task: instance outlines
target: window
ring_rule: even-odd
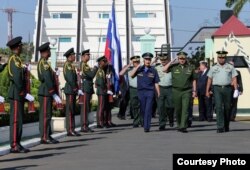
[[[70,13],[53,13],[52,16],[53,19],[60,19],[58,18],[67,19],[71,19],[72,18],[72,14]]]
[[[60,37],[59,40],[59,42],[64,43],[65,43],[71,42],[71,37]]]
[[[137,35],[133,35],[132,37],[132,41],[137,42],[141,41],[140,40],[140,37],[142,36]]]
[[[99,13],[99,18],[104,19],[108,19],[109,17],[109,13]]]
[[[140,12],[136,13],[135,14],[135,18],[156,18],[156,13]]]
[[[106,38],[107,40],[106,36],[102,36],[98,38],[99,40],[99,42],[106,42]]]

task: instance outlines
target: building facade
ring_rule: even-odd
[[[80,52],[85,49],[91,49],[92,57],[94,59],[104,54],[105,45],[109,18],[112,6],[112,0],[43,0],[42,5],[40,30],[41,28],[40,36],[40,40],[39,44],[56,39],[57,41],[55,47],[57,50],[57,60],[64,61],[63,53],[69,48],[74,47],[76,51]],[[125,65],[128,56],[141,54],[140,49],[140,37],[145,35],[145,28],[150,28],[150,35],[154,36],[156,39],[155,47],[161,47],[162,44],[166,44],[167,40],[167,32],[166,25],[166,7],[165,9],[166,0],[152,0],[148,1],[142,0],[115,0],[116,14],[116,18],[119,31],[123,61]],[[37,32],[38,24],[34,33],[34,43],[37,39]],[[38,15],[40,6],[38,2],[36,10],[37,17]],[[36,24],[38,21],[38,16],[36,19]]]

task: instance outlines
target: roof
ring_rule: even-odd
[[[248,27],[244,25],[236,16],[232,15],[219,29],[214,32],[213,37],[223,36],[227,36],[231,33],[234,32],[232,33],[236,36],[241,36],[250,35],[250,29],[246,28]]]

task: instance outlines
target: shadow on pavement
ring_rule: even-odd
[[[42,154],[36,155],[25,157],[18,158],[8,159],[0,160],[0,162],[4,162],[15,161],[19,161],[21,160],[32,159],[30,160],[34,159],[38,159],[45,158],[49,157],[56,156],[63,154],[65,154],[65,152],[59,152],[61,153]],[[23,153],[22,155],[24,155]]]
[[[19,170],[28,168],[33,167],[37,167],[37,165],[27,165],[23,166],[18,166],[6,168],[0,169],[3,170]]]
[[[65,141],[59,142],[62,143],[66,143],[79,142],[90,141],[95,140],[104,139],[107,137],[93,137],[95,138],[91,138],[77,139]],[[73,145],[77,147],[80,146],[84,146],[82,145]]]
[[[46,148],[39,149],[33,150],[32,151],[32,152],[37,151],[43,151],[56,150],[60,150],[72,148],[84,146],[88,145],[86,144],[82,144],[80,145],[66,146],[60,147]],[[61,143],[63,143],[62,141]]]

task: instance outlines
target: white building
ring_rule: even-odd
[[[108,24],[108,20],[112,6],[112,0],[81,0],[81,17],[79,30],[80,36],[77,32],[79,22],[78,18],[79,0],[43,0],[42,11],[41,33],[39,45],[52,39],[57,39],[56,47],[58,52],[58,60],[65,60],[63,53],[70,48],[73,47],[80,52],[85,49],[90,48],[94,59],[104,54],[105,44]],[[150,34],[156,38],[156,42],[155,47],[159,47],[167,42],[166,33],[165,7],[164,2],[166,0],[129,0],[129,24],[126,24],[126,0],[115,0],[117,22],[120,36],[123,60],[126,64],[127,52],[127,37],[129,40],[129,56],[137,54],[140,54],[140,45],[139,38],[145,34],[144,29],[149,27],[151,30]],[[36,38],[37,29],[34,32],[34,43],[36,42]],[[77,35],[79,35],[79,46],[77,49]],[[36,10],[36,14],[38,14],[39,8],[38,2]],[[36,24],[38,20],[36,17]],[[126,30],[131,27],[129,31]],[[128,31],[129,35],[126,35]]]

